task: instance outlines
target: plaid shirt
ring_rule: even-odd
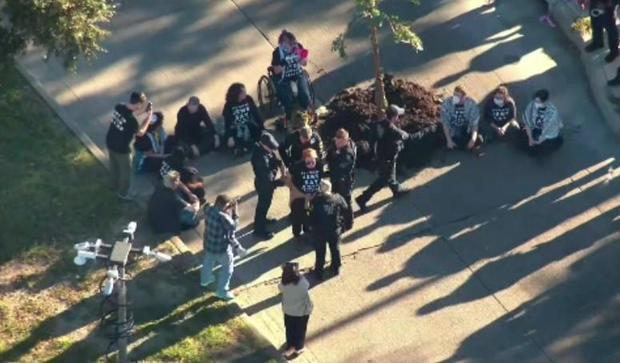
[[[239,244],[235,236],[235,229],[237,228],[238,220],[234,219],[218,208],[213,206],[207,208],[206,215],[206,221],[204,237],[204,251],[216,254],[226,253],[229,245],[236,248]]]

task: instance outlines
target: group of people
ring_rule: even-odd
[[[272,60],[272,70],[279,97],[290,125],[289,131],[281,142],[264,128],[262,116],[242,83],[234,83],[229,87],[223,112],[225,123],[223,135],[219,134],[205,106],[193,95],[178,112],[174,135],[167,135],[164,129],[164,114],[153,110],[152,103],[140,92],[131,93],[128,103],[116,105],[106,139],[114,185],[120,199],[131,200],[130,177],[132,172],[154,173],[161,181],[150,198],[147,213],[153,231],[174,233],[197,226],[203,213],[205,223],[203,264],[199,283],[205,288],[216,282],[212,269],[217,264],[221,266],[216,292],[218,299],[229,300],[234,298],[229,285],[233,273],[235,255],[243,256],[247,253],[236,236],[239,219],[237,200],[225,194],[218,195],[212,205],[206,202],[204,182],[198,170],[189,165],[189,160],[226,145],[238,156],[249,152],[258,200],[254,214],[254,235],[261,240],[272,239],[273,233],[268,226],[275,221],[267,217],[275,191],[278,187],[289,187],[290,226],[296,243],[310,243],[315,251],[314,278],[324,280],[327,247],[331,253],[330,270],[334,276],[340,274],[342,264],[339,247],[342,235],[352,228],[354,222],[352,193],[355,185],[357,152],[355,143],[346,129],[338,129],[326,146],[318,132],[309,126],[311,116],[306,110],[310,105],[307,80],[302,73],[309,54],[296,40],[293,34],[283,30]],[[441,121],[446,148],[478,151],[483,143],[493,140],[513,140],[521,148],[536,156],[547,154],[562,145],[561,120],[547,90],[537,90],[519,121],[516,105],[505,86],[498,87],[480,112],[478,105],[460,85],[441,105]],[[354,200],[362,212],[367,211],[367,204],[376,193],[387,186],[396,198],[406,193],[396,178],[397,160],[407,141],[415,137],[400,128],[400,118],[406,111],[397,105],[388,105],[382,120],[373,123],[370,149],[375,151],[377,178]],[[306,327],[313,306],[308,293],[309,282],[301,275],[297,263],[285,263],[280,288],[282,293],[287,343],[284,354],[287,358],[303,353]],[[136,157],[131,161],[132,141]],[[302,111],[295,112],[296,105],[301,106]]]

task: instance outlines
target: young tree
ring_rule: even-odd
[[[79,55],[91,60],[100,52],[106,51],[101,47],[101,42],[109,33],[99,26],[108,22],[115,13],[115,6],[108,0],[0,0],[0,7],[2,11],[2,20],[0,24],[0,61],[10,61],[12,57],[24,51],[29,44],[42,47],[46,50],[48,56],[54,56],[62,59],[64,65],[69,68],[75,68]]]
[[[354,25],[359,21],[364,22],[368,27],[370,34],[370,38],[373,60],[375,71],[375,102],[377,106],[382,112],[386,109],[387,105],[383,80],[383,72],[380,54],[378,35],[379,29],[387,25],[391,31],[394,42],[408,44],[417,51],[423,51],[423,45],[422,41],[409,24],[400,20],[398,16],[387,13],[381,9],[379,5],[384,0],[353,0],[356,6],[356,11],[353,18],[344,33],[340,34],[332,43],[332,51],[338,52],[341,57],[346,57],[346,49],[345,38]],[[408,0],[415,5],[419,5],[419,0]]]

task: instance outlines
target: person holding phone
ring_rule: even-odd
[[[129,99],[129,103],[120,103],[115,106],[113,114],[106,137],[106,145],[108,149],[111,174],[112,174],[112,186],[117,192],[118,198],[122,200],[129,201],[133,199],[133,193],[130,192],[132,167],[131,154],[131,144],[135,136],[144,136],[146,133],[152,118],[152,103],[147,101],[146,95],[141,92],[132,92]],[[137,122],[140,117],[141,123]]]
[[[278,287],[282,295],[282,305],[284,316],[284,320],[286,335],[286,349],[283,354],[283,357],[288,360],[295,358],[304,352],[305,348],[305,341],[308,321],[313,309],[313,305],[309,293],[309,283],[306,278],[300,274],[298,264],[289,262],[282,266],[282,273],[281,282]]]
[[[224,194],[218,195],[213,206],[207,207],[205,215],[204,248],[205,255],[201,272],[201,287],[207,287],[216,281],[212,271],[216,263],[221,266],[217,290],[215,296],[226,301],[234,299],[234,295],[230,291],[230,282],[234,269],[234,257],[235,253],[243,258],[247,253],[236,238],[236,231],[239,219],[237,201]]]

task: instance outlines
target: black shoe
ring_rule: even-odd
[[[340,266],[330,266],[330,268],[335,276],[338,276],[340,273]]]
[[[617,72],[616,77],[613,79],[608,81],[607,84],[609,86],[613,87],[620,86],[620,67]]]
[[[587,52],[590,53],[602,48],[604,44],[590,43],[583,49]]]
[[[319,281],[323,281],[324,280],[324,276],[323,271],[314,270],[313,272],[313,276]]]
[[[268,218],[267,220],[266,218],[266,224],[273,224],[278,222],[278,220],[276,219],[272,219]]]
[[[618,57],[619,53],[617,52],[611,52],[607,54],[605,58],[604,58],[606,63],[610,63],[612,62]]]
[[[355,198],[355,201],[359,207],[359,208],[361,211],[365,211],[367,210],[366,201],[361,197],[363,196],[359,196]]]
[[[272,232],[266,231],[254,231],[253,235],[262,240],[268,240],[274,237],[274,235]]]

